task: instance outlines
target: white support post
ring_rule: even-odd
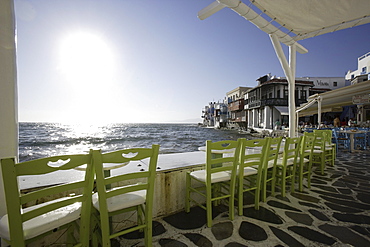
[[[295,105],[295,80],[296,58],[296,45],[289,46],[290,58],[289,65],[286,58],[286,57],[282,49],[281,44],[277,36],[273,34],[269,35],[276,53],[284,72],[288,82],[288,97],[289,119],[289,137],[296,137],[296,127],[297,129],[295,118],[296,120]]]
[[[0,152],[0,158],[14,156],[18,157],[18,126],[17,91],[17,78],[16,63],[15,22],[14,1],[11,0],[1,1],[0,2],[0,76]],[[0,217],[6,214],[6,209],[1,170],[0,168]]]
[[[364,114],[363,105],[357,105],[357,124],[361,124],[364,123]]]
[[[319,96],[317,100],[318,104],[318,129],[320,126],[322,121],[321,118],[321,112],[322,100],[320,96]]]
[[[296,62],[296,45],[294,44],[290,46],[289,47],[289,64],[290,78],[288,78],[288,82],[289,86],[288,88],[289,94],[289,104],[288,102],[289,110],[289,136],[291,137],[295,137],[296,135],[298,125],[296,123],[296,116],[295,112],[296,108],[295,95],[295,82]]]

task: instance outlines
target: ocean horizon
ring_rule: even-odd
[[[198,151],[198,148],[205,145],[206,140],[218,141],[223,140],[235,140],[242,137],[248,138],[248,135],[240,133],[236,130],[221,130],[217,129],[200,127],[197,123],[112,123],[108,124],[74,123],[30,122],[19,122],[19,158],[20,162],[45,157],[66,154],[85,153],[92,149],[100,149],[104,152],[113,151],[126,148],[141,147],[149,147],[153,144],[160,144],[160,154],[180,153]]]

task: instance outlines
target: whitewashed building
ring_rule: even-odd
[[[244,101],[244,96],[248,91],[252,89],[251,87],[237,87],[231,91],[227,92],[226,96],[227,100],[228,108],[228,112],[227,117],[228,115],[227,127],[231,128],[235,128],[246,129],[247,127],[247,117],[246,113],[244,109],[245,102]]]
[[[245,108],[248,124],[248,128],[267,129],[274,129],[274,124],[278,119],[281,124],[288,124],[288,83],[286,79],[272,76],[269,74],[257,79],[258,85],[254,88],[249,90],[244,97],[245,103]],[[312,81],[304,80],[298,80],[297,78],[295,85],[295,101],[296,106],[306,102],[310,92],[310,90],[314,85]]]
[[[268,74],[257,79],[258,84],[255,88],[249,87],[238,87],[226,93],[226,98],[223,103],[210,102],[209,105],[204,108],[202,116],[203,120],[203,125],[210,127],[221,128],[219,127],[238,128],[245,129],[249,128],[256,129],[274,129],[277,119],[283,127],[288,125],[289,121],[288,102],[288,83],[286,77],[278,77]],[[351,84],[343,77],[297,77],[295,85],[295,103],[297,107],[302,104],[307,102],[309,96],[337,89]]]
[[[346,73],[345,78],[347,80],[351,81],[351,84],[355,84],[359,82],[366,81],[370,80],[370,52],[367,53],[363,55],[358,58],[358,66],[357,70],[352,71],[350,70]]]
[[[209,127],[219,128],[226,127],[228,118],[227,119],[228,108],[226,103],[214,102],[210,102],[204,109],[202,112],[203,124],[204,126]]]
[[[303,80],[312,81],[314,85],[311,89],[310,87],[309,96],[318,93],[320,93],[337,89],[346,86],[350,85],[350,82],[348,81],[343,77],[297,77],[296,80]]]

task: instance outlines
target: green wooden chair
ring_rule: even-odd
[[[77,154],[75,155],[66,155],[44,158],[18,163],[16,163],[15,158],[9,158],[1,159],[1,166],[3,178],[7,210],[7,214],[2,217],[0,221],[0,234],[1,238],[14,247],[21,247],[25,246],[31,242],[44,237],[60,229],[67,229],[67,239],[66,246],[89,246],[91,202],[91,197],[93,185],[93,171],[90,154]],[[22,193],[18,181],[24,176],[32,176],[35,181],[41,175],[58,176],[57,172],[74,169],[82,165],[86,165],[84,177],[79,181],[63,184],[57,184],[35,189],[27,193]],[[75,228],[79,229],[79,237],[75,237]],[[79,227],[76,222],[80,218]]]
[[[269,147],[266,151],[266,159],[265,166],[263,169],[262,191],[261,193],[262,195],[262,201],[266,203],[267,197],[267,188],[269,182],[271,186],[271,195],[273,195],[274,197],[275,191],[274,181],[276,178],[276,163],[280,153],[280,148],[282,141],[282,137],[274,137],[276,138],[271,138],[270,142]]]
[[[333,150],[334,148],[327,146],[326,136],[326,132],[315,132],[311,133],[305,132],[304,136],[305,135],[314,135],[315,137],[315,142],[313,151],[312,156],[312,161],[313,165],[318,165],[320,170],[320,172],[323,176],[326,164],[326,163],[330,163],[330,164],[334,163],[333,156]]]
[[[157,161],[159,150],[159,145],[152,145],[152,148],[135,148],[116,151],[102,154],[99,150],[93,150],[93,163],[95,168],[97,192],[93,194],[92,201],[99,220],[100,231],[95,231],[93,237],[101,241],[101,246],[110,246],[110,239],[138,230],[144,231],[145,242],[145,246],[152,246],[152,216],[153,200]],[[144,171],[117,175],[107,174],[104,169],[104,163],[115,163],[126,164],[129,162],[139,162],[142,164],[147,164],[147,169]],[[137,225],[121,230],[117,232],[113,232],[111,218],[112,216],[131,211],[137,212]],[[117,169],[117,166],[112,167]]]
[[[286,188],[287,180],[290,179],[291,181],[291,191],[294,192],[295,188],[295,184],[296,170],[299,156],[300,152],[300,146],[302,137],[286,137],[285,142],[283,156],[278,158],[276,164],[276,178],[273,182],[272,187],[275,187],[277,181],[280,180],[281,195],[284,197],[286,196]]]
[[[193,202],[207,211],[207,226],[212,227],[212,203],[217,204],[224,199],[228,199],[229,209],[229,216],[230,220],[234,220],[234,203],[236,179],[236,173],[242,140],[238,139],[237,141],[228,140],[216,142],[206,141],[206,160],[205,169],[186,173],[186,192],[185,211],[190,213],[190,203]],[[204,198],[206,202],[205,206],[200,200],[192,197],[194,195],[198,195]],[[223,152],[227,153],[223,155],[215,155],[215,153],[221,153]]]
[[[269,147],[271,138],[265,138],[263,139],[257,139],[247,140],[243,139],[241,148],[239,165],[237,172],[237,188],[238,214],[243,216],[243,201],[245,192],[254,193],[254,199],[255,209],[258,210],[259,206],[261,190],[263,174],[263,168],[265,167],[266,157],[266,151]]]
[[[303,182],[305,176],[307,179],[307,185],[310,189],[311,185],[312,163],[313,159],[314,146],[316,138],[316,135],[304,135],[302,138],[300,152],[297,171],[298,169],[298,177],[299,191],[303,192]]]
[[[321,133],[326,133],[322,136],[325,140],[325,150],[326,152],[331,165],[334,166],[336,157],[336,152],[337,148],[335,143],[332,142],[333,138],[333,131],[329,129],[323,130],[322,130],[317,129],[313,132],[319,135],[323,134]],[[331,154],[331,157],[328,155]]]

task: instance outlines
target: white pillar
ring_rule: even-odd
[[[14,156],[18,157],[18,127],[17,94],[17,79],[16,62],[15,23],[14,2],[11,0],[1,0],[0,3],[0,78],[0,158]],[[2,177],[0,168],[0,216],[6,215],[6,209]]]
[[[289,54],[290,52],[289,61],[289,65],[282,48],[281,44],[277,36],[273,34],[269,35],[278,58],[285,74],[287,78],[288,84],[288,97],[289,119],[289,137],[296,137],[296,123],[295,118],[296,120],[295,107],[295,80],[296,58],[296,44],[289,46]]]
[[[322,115],[321,112],[322,112],[321,109],[322,105],[321,107],[322,103],[321,105],[322,100],[320,96],[319,96],[317,101],[318,103],[318,127],[320,127],[321,121],[322,123],[321,116]]]
[[[295,82],[296,62],[296,45],[294,44],[291,46],[289,46],[289,53],[290,57],[289,60],[290,78],[288,78],[288,82],[289,86],[288,90],[289,92],[289,136],[291,137],[295,137],[296,135],[298,125],[296,123],[296,116],[295,109],[296,111],[295,92]]]
[[[253,126],[254,128],[258,127],[258,118],[259,118],[257,109],[255,109],[257,108],[253,109]]]
[[[358,125],[359,125],[364,122],[364,114],[363,105],[357,105],[357,120],[356,120]]]

